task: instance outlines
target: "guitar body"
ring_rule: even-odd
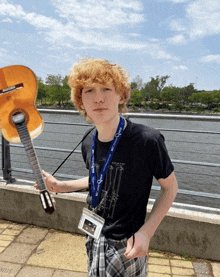
[[[27,128],[32,139],[38,136],[42,132],[44,127],[42,118],[40,114],[35,107],[35,102],[37,94],[37,80],[34,72],[27,67],[19,65],[14,65],[6,67],[0,69],[0,112],[1,128],[2,134],[7,141],[14,143],[18,143],[21,141],[15,125],[12,119],[12,115],[19,113],[23,113],[25,116]]]

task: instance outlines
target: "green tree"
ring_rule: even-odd
[[[179,104],[181,100],[182,93],[181,88],[170,85],[169,87],[164,87],[164,88],[160,95],[162,100],[165,101],[177,104]]]
[[[150,81],[147,83],[142,91],[143,94],[145,98],[145,102],[149,100],[153,101],[153,99],[160,99],[160,95],[164,87],[166,82],[169,77],[168,75],[164,76],[160,76],[162,77],[156,76],[156,78],[152,77],[151,76],[151,81]]]
[[[220,90],[215,90],[212,92],[213,96],[213,100],[216,105],[219,106],[220,102]]]
[[[189,98],[188,98],[191,103],[197,103],[201,102],[200,92],[195,92],[197,93],[193,93],[190,97],[189,95]]]
[[[142,105],[143,97],[142,92],[137,89],[131,92],[130,103],[134,106],[140,106]]]
[[[52,102],[58,102],[58,106],[64,105],[64,102],[68,102],[70,98],[70,89],[67,89],[67,75],[63,80],[61,75],[47,75],[46,82],[49,86],[49,92],[50,98]]]
[[[189,97],[190,102],[194,102],[203,104],[208,106],[208,109],[211,109],[211,106],[214,102],[215,101],[213,93],[208,92],[204,91],[200,92],[194,93]]]
[[[136,88],[137,90],[137,83],[133,81],[131,83],[131,92],[135,90]]]
[[[192,94],[197,92],[198,91],[194,88],[194,84],[192,83],[191,83],[187,86],[182,88],[181,91],[181,95],[182,93],[181,99],[183,102],[184,103],[189,103],[189,98]]]
[[[39,100],[42,106],[43,99],[47,97],[48,96],[47,89],[45,85],[46,84],[44,84],[40,82],[39,84],[38,82],[38,87],[37,100]]]
[[[200,93],[200,97],[201,103],[207,105],[209,110],[210,108],[211,110],[211,105],[212,105],[214,101],[213,94],[209,92],[203,91],[201,92]]]

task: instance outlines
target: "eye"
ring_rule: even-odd
[[[85,93],[89,93],[93,92],[93,89],[89,89],[85,91]]]
[[[109,88],[104,88],[103,91],[111,91],[111,89]]]

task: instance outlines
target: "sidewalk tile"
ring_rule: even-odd
[[[12,242],[10,241],[6,241],[0,240],[0,246],[2,247],[6,247]]]
[[[54,275],[52,276],[55,277],[88,277],[88,273],[77,272],[69,271],[60,270],[56,270]]]
[[[195,276],[195,273],[193,269],[186,268],[172,267],[171,270],[172,270],[172,274],[180,275],[185,277],[186,276]]]
[[[15,242],[31,244],[36,244],[40,242],[41,240],[45,238],[45,237],[48,233],[48,229],[38,228],[39,227],[34,227],[32,228],[30,227],[26,229],[16,238]]]
[[[171,274],[171,270],[169,266],[167,266],[153,265],[149,264],[148,267],[148,272],[157,273]]]
[[[149,264],[164,265],[165,265],[169,266],[170,264],[169,263],[169,259],[155,258],[150,257],[147,262]]]
[[[22,268],[18,275],[15,277],[37,277],[41,276],[46,277],[52,277],[55,270],[54,269],[44,268],[28,266],[24,266],[26,267]]]
[[[44,267],[49,267],[66,270],[70,270],[82,272],[87,272],[87,256],[86,252],[85,245],[86,238],[78,235],[74,235],[69,233],[58,232],[48,233],[48,234],[38,247],[36,251],[30,258],[27,263],[33,265]]]
[[[36,245],[25,244],[17,243],[12,243],[11,245],[6,248],[4,252],[0,254],[0,261],[5,261],[19,263],[25,263],[31,254],[32,252],[36,247]]]
[[[17,224],[15,223],[11,225],[7,228],[10,229],[17,230],[21,230],[25,229],[28,225],[24,224]]]
[[[196,274],[200,276],[200,275],[204,274],[203,275],[207,274],[208,275],[210,271],[207,264],[206,263],[198,262],[193,262],[193,265],[195,269]]]
[[[2,262],[0,262],[0,276],[3,277],[12,277],[16,276],[16,275],[20,269],[21,267],[21,265],[17,264]]]
[[[0,221],[0,229],[4,229],[8,228],[11,224],[12,223],[1,223]]]
[[[220,277],[220,263],[211,263],[213,271],[215,277]]]
[[[15,237],[16,236],[6,235],[0,235],[0,240],[7,241],[13,241]]]
[[[171,275],[165,274],[153,273],[149,272],[148,275],[148,277],[171,277]]]
[[[165,255],[161,253],[151,252],[147,255],[150,257],[161,257],[165,258]]]
[[[192,268],[193,268],[193,266],[192,262],[188,261],[178,260],[170,260],[171,264],[171,266],[177,267]]]
[[[4,235],[10,235],[14,236],[18,235],[21,231],[22,230],[14,230],[7,228],[9,229],[3,230],[5,231],[1,234]]]

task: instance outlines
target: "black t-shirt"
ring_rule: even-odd
[[[157,179],[166,178],[173,172],[174,168],[169,157],[164,141],[163,135],[158,131],[144,125],[133,123],[127,119],[127,125],[118,144],[111,162],[106,173],[103,183],[97,213],[105,219],[105,225],[102,232],[106,238],[110,238],[118,240],[125,238],[129,238],[132,234],[138,231],[145,221],[146,213],[146,208],[151,188],[153,176]],[[95,154],[96,175],[98,176],[104,164],[107,153],[112,142],[100,142],[96,135]],[[95,128],[85,139],[82,144],[82,154],[87,167],[90,171],[91,157],[91,150]],[[89,205],[91,202],[91,184],[89,179],[89,194],[87,200]]]

